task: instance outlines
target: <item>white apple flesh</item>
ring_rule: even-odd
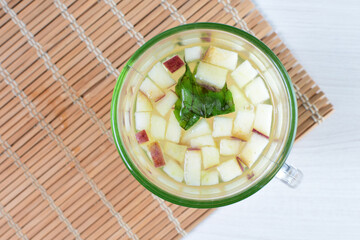
[[[172,178],[176,181],[178,182],[182,182],[184,177],[184,172],[182,168],[174,161],[170,159],[167,159],[165,166],[163,168],[164,172],[166,173]]]
[[[231,74],[231,76],[235,81],[240,88],[242,88],[255,78],[258,73],[255,68],[253,68],[250,62],[246,60],[235,69]]]
[[[224,87],[226,81],[227,75],[228,70],[220,67],[216,66],[203,62],[199,62],[198,69],[197,67],[196,80],[198,84],[204,85],[210,88],[221,89]]]
[[[141,92],[139,92],[137,96],[136,105],[136,111],[139,112],[151,112],[153,109],[152,105],[149,99]]]
[[[265,104],[258,104],[256,108],[255,114],[254,127],[255,130],[265,136],[268,137],[270,136],[271,125],[272,121],[272,116],[273,108],[271,105]]]
[[[144,130],[148,130],[150,128],[150,124],[151,114],[150,112],[135,112],[135,129],[139,131]]]
[[[246,95],[253,104],[256,105],[265,101],[269,99],[270,97],[268,90],[262,78],[258,77],[252,81],[249,85],[246,86],[244,91]]]
[[[177,100],[178,98],[176,94],[172,91],[171,90],[167,92],[166,95],[157,102],[156,102],[155,106],[156,110],[161,114],[159,115],[165,116],[173,106]]]
[[[210,46],[206,52],[204,58],[202,59],[204,62],[211,63],[211,64],[226,68],[230,70],[234,70],[236,67],[238,60],[238,53],[216,47],[212,46]]]
[[[182,164],[184,161],[185,153],[187,150],[187,146],[181,145],[171,142],[166,141],[164,144],[164,153],[168,155],[174,159],[178,162]]]
[[[170,115],[166,132],[166,136],[165,138],[170,141],[177,143],[179,143],[181,136],[182,129],[177,120],[173,112],[169,114]]]
[[[215,143],[211,135],[203,135],[205,136],[201,136],[191,139],[190,142],[191,147],[196,148],[196,147],[209,146],[214,146],[215,144]]]
[[[215,137],[225,137],[229,136],[229,138],[232,134],[233,122],[233,118],[215,116],[214,118],[213,125],[213,129],[212,136]]]
[[[242,91],[235,85],[232,85],[228,87],[232,94],[234,103],[235,105],[235,109],[236,111],[241,110],[251,110],[253,107],[249,102]]]
[[[253,128],[253,124],[255,115],[253,111],[239,110],[234,121],[233,132],[233,136],[246,141],[248,140],[251,134]]]
[[[201,185],[214,185],[219,183],[219,176],[218,171],[214,170],[210,170],[208,171],[202,171],[201,181]]]
[[[148,98],[154,101],[156,101],[162,98],[165,94],[153,81],[148,78],[145,78],[140,87],[140,91],[144,93]]]
[[[202,154],[203,165],[204,169],[208,169],[212,167],[216,166],[219,164],[220,160],[219,150],[215,147],[203,147],[201,148]]]
[[[222,181],[227,182],[241,175],[242,173],[241,169],[235,158],[230,160],[229,160],[220,164],[217,168],[220,174]]]
[[[202,50],[203,49],[199,46],[194,46],[196,47],[186,48],[185,51],[185,61],[188,63],[193,61],[198,60],[201,58]]]
[[[200,186],[201,180],[201,151],[199,150],[190,150],[192,151],[187,151],[185,154],[184,171],[184,175],[185,183],[188,185],[196,186]]]
[[[160,140],[164,139],[165,135],[166,125],[166,120],[163,118],[157,115],[153,114],[151,117],[150,130],[151,135],[156,139]]]
[[[267,138],[256,133],[253,133],[243,149],[242,150],[239,156],[241,160],[246,166],[250,168],[253,164],[259,157],[267,145],[269,141]]]
[[[171,77],[159,61],[158,63],[154,65],[152,69],[150,70],[148,74],[151,79],[161,88],[164,89],[168,88],[177,83]]]
[[[220,144],[220,154],[224,156],[228,156],[235,155],[239,153],[244,143],[240,140],[236,139],[221,139]]]
[[[205,119],[201,119],[193,126],[185,132],[181,141],[184,143],[188,143],[190,140],[199,136],[207,135],[211,134],[211,130],[209,125]]]

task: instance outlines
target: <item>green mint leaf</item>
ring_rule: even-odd
[[[235,111],[235,105],[233,101],[232,95],[226,84],[220,91],[214,91],[198,84],[193,74],[186,63],[186,71],[179,81],[175,88],[176,93],[179,98],[175,104],[175,108],[174,113],[181,127],[186,130],[195,124],[201,117],[208,118],[213,116],[227,114]]]

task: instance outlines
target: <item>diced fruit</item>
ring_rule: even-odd
[[[141,144],[149,141],[148,135],[147,134],[145,130],[143,130],[141,131],[136,133],[136,139],[139,144]]]
[[[231,136],[232,134],[233,123],[233,119],[225,117],[221,117],[215,116],[217,117],[214,117],[213,125],[213,129],[212,136],[215,137],[220,137]]]
[[[149,112],[135,112],[135,126],[136,130],[140,131],[146,129],[144,130],[148,130],[150,127],[150,123],[151,113]]]
[[[181,145],[176,144],[171,142],[165,142],[164,146],[164,150],[165,154],[169,155],[171,157],[176,160],[180,163],[183,163],[185,155],[186,149],[187,151],[187,146]]]
[[[148,145],[148,147],[152,160],[153,158],[154,165],[156,168],[161,167],[165,165],[165,162],[163,154],[160,146],[158,142],[153,142]]]
[[[219,151],[216,147],[202,147],[202,153],[203,165],[204,169],[207,169],[215,166],[219,164],[220,160]]]
[[[256,69],[252,67],[252,66],[249,61],[246,60],[235,69],[231,74],[232,77],[240,88],[242,88],[248,83],[256,77],[257,73]]]
[[[173,73],[183,66],[184,64],[183,60],[177,55],[173,57],[164,62],[163,65],[172,73]]]
[[[166,164],[163,168],[164,172],[166,173],[172,178],[178,182],[182,182],[184,177],[184,172],[182,168],[174,161],[170,159],[169,158],[166,162]]]
[[[182,142],[186,143],[187,142],[191,140],[189,139],[195,138],[199,136],[210,134],[211,134],[211,130],[209,126],[209,125],[205,119],[200,119],[196,124],[186,131],[184,135],[183,134]]]
[[[193,151],[187,151],[185,155],[184,171],[184,175],[185,183],[189,185],[196,186],[200,186],[201,174],[201,154],[200,150],[197,150]]]
[[[215,144],[215,143],[211,135],[203,135],[205,136],[201,136],[191,139],[190,142],[191,147],[195,147],[210,146],[214,146]]]
[[[165,89],[175,84],[176,83],[167,72],[164,68],[160,62],[158,62],[158,63],[154,65],[154,67],[150,70],[148,74],[149,76],[160,88]]]
[[[234,121],[233,132],[233,136],[234,136],[242,140],[248,140],[252,131],[253,127],[254,118],[255,116],[254,112],[251,111],[239,110]]]
[[[172,114],[171,112],[170,117],[168,123],[167,129],[166,132],[166,139],[173,142],[178,143],[179,143],[181,135],[181,128],[178,121],[177,120],[173,112]]]
[[[224,87],[227,75],[228,70],[227,70],[223,68],[212,65],[207,63],[201,62],[200,62],[198,66],[196,76],[196,80],[199,84],[203,85],[217,89],[221,89]]]
[[[239,153],[242,146],[243,142],[237,139],[221,139],[220,144],[220,154],[226,156],[235,155]]]
[[[201,175],[202,175],[201,180],[201,185],[214,185],[219,183],[219,175],[217,171],[216,170],[212,170],[210,171],[203,171]]]
[[[246,95],[250,100],[255,105],[263,102],[269,99],[270,97],[269,93],[265,84],[262,78],[258,77],[253,81],[247,86],[246,87],[244,91]]]
[[[185,61],[188,63],[193,61],[198,60],[201,58],[202,50],[200,46],[194,46],[196,47],[186,48],[185,51]]]
[[[233,85],[232,85],[228,87],[232,94],[233,98],[233,99],[235,106],[236,111],[241,110],[249,110],[253,107],[248,101],[243,93],[237,86]]]
[[[139,112],[149,112],[153,110],[152,105],[148,98],[141,92],[139,92],[137,96],[136,105],[136,111]]]
[[[230,51],[223,49],[211,46],[210,46],[206,52],[203,61],[206,62],[222,67],[226,68],[230,70],[234,70],[238,61],[238,54],[235,52]]]
[[[156,139],[164,139],[165,135],[166,124],[166,120],[161,117],[157,115],[152,115],[151,120],[151,135]]]
[[[165,95],[163,91],[151,80],[149,78],[145,78],[140,87],[140,91],[144,93],[150,99],[154,101],[155,101],[161,98]]]
[[[166,95],[157,102],[156,101],[155,107],[159,113],[163,116],[165,116],[168,112],[173,106],[177,100],[178,98],[176,94],[172,91],[171,90],[167,92]]]
[[[239,157],[243,163],[249,167],[251,167],[253,164],[258,158],[265,148],[269,141],[267,138],[256,133],[253,133],[243,149],[242,150],[239,156]]]
[[[267,137],[271,136],[270,135],[271,126],[272,120],[272,112],[273,108],[271,105],[263,104],[258,104],[256,108],[254,124],[254,129],[258,132]]]
[[[241,168],[240,167],[235,158],[224,162],[220,165],[217,168],[220,174],[222,181],[226,182],[231,180],[242,174]]]

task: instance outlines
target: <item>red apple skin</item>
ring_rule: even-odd
[[[161,100],[161,99],[165,97],[165,94],[161,96],[154,101],[157,102]]]
[[[139,144],[141,144],[149,141],[148,135],[147,134],[145,130],[143,130],[141,131],[136,133],[136,139]]]
[[[183,66],[184,64],[184,63],[181,58],[177,55],[168,60],[163,63],[164,66],[172,73],[173,73]]]
[[[236,159],[240,167],[242,172],[244,171],[244,168],[243,164],[244,164],[240,158],[240,157],[237,156]]]
[[[165,162],[161,148],[158,142],[154,142],[150,144],[149,144],[148,148],[149,150],[154,163],[154,165],[156,168],[161,167],[165,165]]]
[[[269,139],[269,136],[267,136],[253,128],[252,132],[256,133],[268,139]]]
[[[193,147],[195,148],[187,148],[188,151],[198,151],[202,149],[199,148]]]
[[[249,173],[247,176],[248,181],[249,180],[255,176],[253,172]]]

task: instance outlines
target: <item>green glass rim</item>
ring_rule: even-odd
[[[160,33],[148,41],[137,50],[128,61],[123,68],[117,81],[114,90],[111,105],[111,126],[115,145],[123,161],[130,172],[138,182],[151,192],[161,198],[172,203],[188,207],[197,208],[214,208],[229,205],[242,200],[254,194],[267,184],[271,180],[272,180],[285,162],[289,154],[295,139],[297,123],[297,104],[294,90],[289,76],[284,66],[275,54],[261,41],[247,32],[232,26],[216,23],[192,23],[178,26]],[[118,110],[119,96],[125,79],[130,68],[145,51],[161,40],[180,32],[191,30],[198,30],[203,29],[224,31],[238,36],[250,42],[260,50],[270,59],[277,69],[285,84],[289,100],[290,110],[290,126],[287,141],[282,152],[279,157],[280,160],[275,168],[256,184],[242,193],[219,199],[203,200],[199,200],[184,198],[174,195],[160,188],[146,178],[131,160],[123,144],[122,138],[119,133],[118,125]]]

